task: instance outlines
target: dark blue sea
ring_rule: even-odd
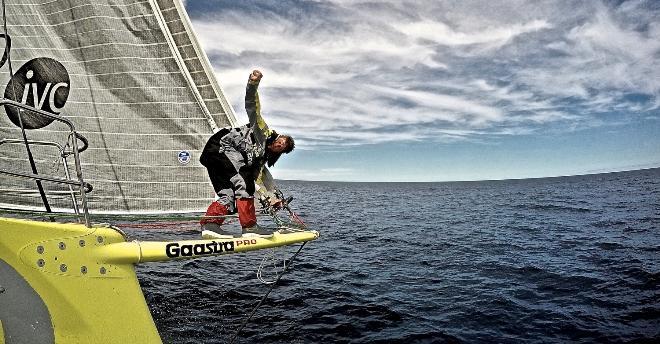
[[[321,238],[306,245],[293,265],[239,336],[236,343],[647,343],[660,343],[660,169],[570,177],[500,181],[437,183],[353,183],[280,181],[281,190],[296,197],[292,206],[309,226],[321,232]],[[265,253],[257,252],[189,261],[140,265],[137,273],[164,343],[226,343],[270,286],[260,283],[255,273]],[[125,228],[133,239],[198,238],[197,226],[191,224],[159,229]],[[297,246],[274,252],[283,259],[296,252]]]

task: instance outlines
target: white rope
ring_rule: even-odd
[[[279,275],[283,272],[286,267],[286,259],[282,259],[282,264],[281,268],[277,262],[278,260],[276,256],[276,248],[267,250],[257,270],[257,277],[261,283],[266,284],[273,284],[278,279]],[[269,269],[268,273],[273,275],[272,279],[268,279],[264,278],[264,270],[268,267]]]

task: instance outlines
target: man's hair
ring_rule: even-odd
[[[284,137],[286,141],[286,147],[283,152],[283,153],[287,153],[287,154],[294,150],[295,146],[295,142],[293,138],[291,136],[285,135],[281,135],[281,137]]]

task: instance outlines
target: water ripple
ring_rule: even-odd
[[[347,183],[282,181],[281,188],[295,197],[303,218],[323,236],[305,247],[293,268],[254,316],[238,342],[279,343],[471,343],[660,342],[660,205],[658,201],[660,169],[590,176],[508,181],[445,183]],[[191,261],[143,265],[136,269],[150,309],[165,343],[225,343],[269,288],[256,282],[256,269],[262,257],[257,253]],[[198,236],[194,228],[184,227],[183,231],[130,229],[129,235],[145,241],[174,235]]]

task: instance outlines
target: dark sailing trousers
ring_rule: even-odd
[[[211,204],[207,210],[206,216],[223,216],[234,212],[236,204],[239,208],[239,220],[242,227],[250,227],[256,223],[256,215],[254,211],[253,198],[255,190],[255,182],[254,173],[251,168],[245,166],[242,154],[234,149],[229,149],[221,144],[220,139],[229,132],[230,128],[224,128],[210,138],[201,154],[200,161],[202,165],[206,167],[213,187],[219,199]],[[201,224],[212,222],[220,225],[224,222],[224,218],[206,218],[201,220]],[[248,203],[252,203],[250,208]],[[235,199],[239,198],[240,202]]]

